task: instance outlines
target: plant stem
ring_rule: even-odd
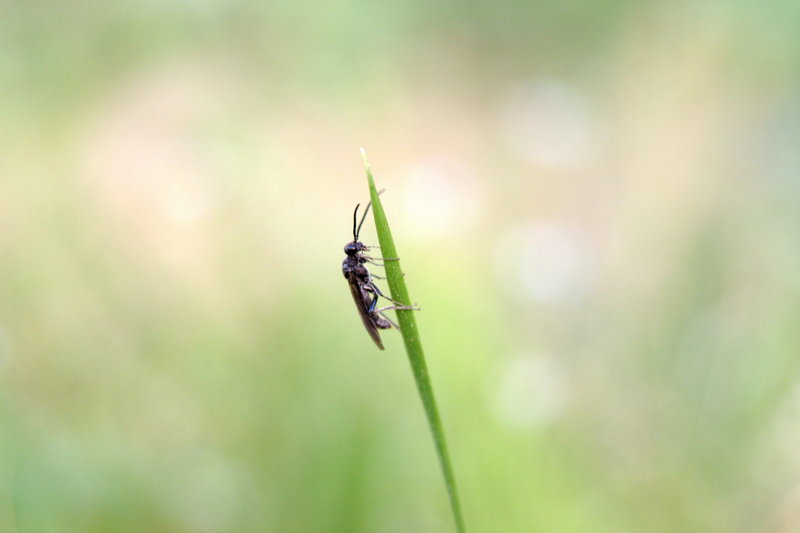
[[[457,532],[462,533],[466,532],[452,466],[425,359],[414,312],[410,310],[396,310],[397,318],[408,357],[434,442],[449,497]],[[411,303],[399,260],[386,260],[386,258],[398,258],[397,252],[364,149],[362,147],[361,152],[365,167],[371,196],[373,214],[386,272],[387,280],[392,298],[407,305]]]

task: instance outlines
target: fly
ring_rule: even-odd
[[[359,223],[356,224],[360,203],[356,206],[353,216],[353,240],[345,245],[344,249],[346,256],[342,265],[343,273],[349,284],[352,295],[362,321],[368,333],[377,346],[383,351],[384,347],[378,329],[400,328],[400,327],[381,313],[385,310],[419,310],[413,306],[407,306],[384,295],[372,280],[373,277],[366,268],[365,263],[369,263],[381,266],[375,259],[363,254],[371,248],[358,240],[359,233],[371,206],[371,201],[367,206]],[[378,308],[377,303],[381,296],[394,304]],[[383,260],[397,260],[395,257]]]

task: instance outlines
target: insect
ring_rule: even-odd
[[[384,347],[378,330],[394,328],[399,329],[399,326],[383,315],[382,311],[393,310],[418,310],[418,307],[405,305],[384,295],[372,280],[373,277],[366,268],[365,263],[381,266],[375,259],[364,254],[371,248],[358,240],[359,233],[371,206],[371,201],[367,206],[359,223],[357,224],[360,203],[356,206],[353,216],[353,240],[345,245],[344,249],[346,256],[342,265],[343,275],[348,281],[353,298],[365,328],[376,345],[383,351]],[[380,297],[390,300],[393,305],[377,308],[377,303]],[[397,260],[397,258],[389,258],[384,260]]]

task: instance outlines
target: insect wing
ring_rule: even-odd
[[[373,321],[368,311],[370,303],[370,297],[368,293],[364,291],[359,281],[348,276],[348,281],[354,301],[358,310],[359,314],[366,329],[372,339],[379,348],[383,351],[384,347],[376,325]]]

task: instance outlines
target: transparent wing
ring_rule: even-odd
[[[369,306],[371,302],[371,298],[369,293],[363,289],[359,283],[348,277],[348,281],[354,301],[365,328],[376,345],[382,350],[384,349],[381,338],[378,332],[378,328],[370,316],[369,311]]]

